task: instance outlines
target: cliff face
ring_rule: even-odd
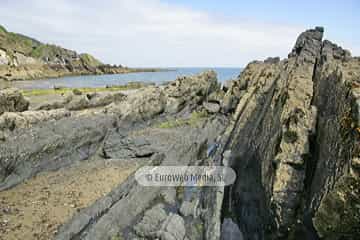
[[[254,62],[249,64],[228,93],[227,97],[239,100],[234,116],[235,123],[227,150],[231,151],[230,163],[236,169],[238,176],[236,184],[228,189],[228,193],[224,200],[225,208],[238,223],[246,239],[261,239],[297,236],[301,235],[310,239],[319,236],[332,236],[337,239],[344,235],[354,237],[358,232],[358,210],[344,211],[355,207],[354,202],[359,202],[359,195],[355,187],[359,184],[358,173],[352,166],[358,166],[359,144],[359,74],[360,61],[356,58],[352,58],[348,52],[327,41],[322,42],[323,29],[319,27],[301,34],[288,58],[279,62],[275,61]],[[354,214],[348,221],[353,224],[341,224],[342,216]],[[242,93],[233,88],[242,87]],[[346,189],[338,186],[346,184]],[[312,219],[316,223],[313,229]],[[333,199],[336,194],[338,199]]]
[[[54,45],[44,44],[34,39],[20,34],[9,32],[0,25],[0,79],[9,80],[7,81],[15,80],[34,79],[50,77],[57,77],[67,75],[96,74],[102,74],[106,73],[110,74],[115,73],[122,73],[131,71],[131,69],[115,66],[105,65],[101,62],[89,54],[78,54],[77,52]]]

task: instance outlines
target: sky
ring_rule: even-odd
[[[298,35],[304,30],[318,26],[325,26],[325,37],[350,51],[356,56],[360,56],[360,0],[326,1],[303,0],[299,1],[283,1],[253,0],[249,1],[227,0],[75,0],[0,0],[0,24],[6,27],[9,31],[21,33],[35,38],[43,42],[54,44],[81,52],[90,53],[105,63],[118,64],[133,67],[244,67],[249,61],[262,60],[270,56],[286,57],[294,44]]]

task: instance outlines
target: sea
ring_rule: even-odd
[[[124,85],[130,82],[139,82],[161,84],[175,79],[180,76],[188,76],[197,74],[210,69],[216,71],[219,83],[223,83],[228,80],[235,79],[241,72],[242,68],[222,68],[218,67],[212,68],[202,68],[188,67],[186,68],[166,68],[170,70],[168,71],[135,73],[103,75],[89,75],[75,76],[56,78],[35,80],[23,81],[16,81],[11,83],[12,86],[22,89],[44,89],[53,88],[53,86],[75,88],[83,88],[87,87],[92,88],[109,86]]]

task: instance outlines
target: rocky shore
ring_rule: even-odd
[[[181,77],[162,86],[146,86],[130,92],[116,91],[101,93],[70,92],[58,100],[41,104],[29,110],[32,101],[14,89],[0,90],[0,239],[15,239],[19,238],[68,240],[83,239],[163,239],[167,240],[204,239],[357,239],[360,234],[359,224],[360,182],[360,58],[352,57],[350,52],[323,38],[323,28],[317,27],[301,33],[287,59],[272,58],[251,62],[237,78],[225,86],[219,86],[215,72],[210,71],[194,76]],[[139,185],[134,176],[136,169],[144,165],[157,166],[214,166],[218,165],[231,166],[237,174],[236,183],[227,187],[146,187]],[[94,184],[94,193],[89,195],[88,183]],[[53,209],[67,212],[56,217]],[[26,194],[27,202],[21,201],[22,193]],[[73,185],[71,194],[67,184]],[[40,194],[30,194],[32,189]]]
[[[19,80],[32,80],[48,78],[55,78],[64,76],[77,75],[104,74],[118,74],[136,72],[145,72],[164,71],[164,69],[148,68],[130,68],[119,65],[111,65],[102,63],[90,54],[79,54],[75,51],[66,49],[56,45],[44,44],[37,40],[20,34],[9,32],[0,25],[0,80],[10,81]]]

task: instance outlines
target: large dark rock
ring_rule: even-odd
[[[114,119],[107,116],[96,116],[92,117],[81,117],[67,118],[52,122],[46,122],[28,129],[16,129],[12,134],[7,137],[6,142],[0,145],[0,191],[9,188],[42,171],[55,170],[69,165],[76,162],[87,159],[95,153],[106,135],[108,128],[112,126]]]
[[[360,99],[358,79],[360,68],[360,61],[356,58],[352,58],[349,52],[328,41],[322,42],[323,30],[320,26],[300,34],[288,59],[279,61],[252,62],[244,70],[237,81],[230,86],[225,96],[225,112],[231,110],[230,105],[232,101],[238,102],[232,118],[236,121],[228,127],[229,137],[224,164],[232,166],[237,172],[238,178],[234,186],[228,187],[223,205],[225,213],[231,212],[230,218],[235,215],[245,239],[290,238],[298,237],[308,239],[320,236],[331,239],[339,239],[344,238],[355,239],[359,232],[357,221],[358,216],[354,207],[360,200],[358,192],[349,190],[357,188],[359,182],[358,171],[353,164],[359,155],[359,111]],[[346,216],[344,221],[341,216]]]

